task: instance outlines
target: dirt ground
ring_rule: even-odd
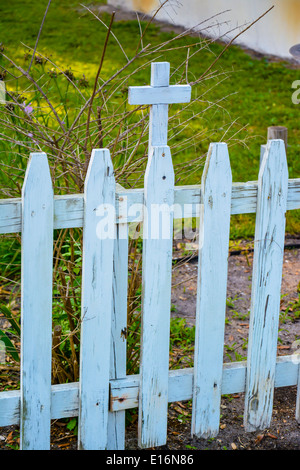
[[[246,433],[243,426],[244,400],[244,394],[239,394],[222,397],[220,429],[219,435],[212,439],[202,439],[192,438],[190,434],[191,424],[191,402],[175,403],[170,405],[169,415],[168,442],[162,449],[177,450],[294,450],[300,450],[300,427],[295,418],[296,397],[297,391],[296,387],[275,388],[274,397],[273,417],[270,428],[262,432]],[[246,359],[251,293],[253,250],[251,243],[244,242],[237,249],[233,248],[229,257],[228,264],[227,304],[224,347],[224,362]],[[299,298],[298,286],[300,279],[300,240],[287,237],[284,255],[281,309],[277,356],[295,353],[295,343],[300,337],[300,317],[292,307]],[[174,270],[173,279],[173,287],[172,302],[175,317],[185,318],[190,326],[195,324],[197,270],[198,265],[196,256],[192,257],[187,261],[178,262],[178,268]],[[128,432],[127,449],[137,448],[137,431],[133,425]],[[179,261],[183,253],[179,249],[177,254]]]

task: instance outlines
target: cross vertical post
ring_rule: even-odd
[[[165,145],[167,144],[168,134],[168,104],[153,104],[150,110],[149,133],[149,149],[151,147]],[[155,88],[162,87],[169,87],[170,71],[170,64],[165,62],[166,63],[152,63],[151,68],[151,86]]]

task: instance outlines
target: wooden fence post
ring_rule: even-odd
[[[127,298],[128,276],[128,224],[116,224],[116,238],[114,246],[113,277],[113,297],[111,338],[111,356],[110,379],[118,379],[126,377],[126,354],[127,316]],[[125,411],[120,411],[116,412],[110,412],[108,418],[108,449],[113,450],[124,450],[125,444]]]
[[[22,192],[22,244],[21,277],[21,402],[20,449],[25,450],[50,450],[51,388],[51,359],[52,337],[52,277],[53,255],[53,190],[46,153],[33,153],[30,157]]]
[[[288,139],[288,130],[286,127],[280,126],[272,126],[268,127],[267,137],[267,141],[280,139],[284,141],[286,151],[287,153]],[[267,145],[261,145],[260,160],[260,165],[261,165]]]
[[[285,145],[285,149],[287,152],[288,134],[288,130],[286,127],[282,126],[269,126],[268,129],[267,140],[283,140]]]
[[[280,140],[268,141],[267,149],[259,172],[256,219],[255,240],[251,304],[247,366],[244,424],[246,431],[254,431],[267,428],[270,424],[272,414],[274,385],[276,361],[282,273],[285,233],[285,216],[287,204],[288,180],[288,173],[284,143]]]
[[[111,332],[113,254],[114,240],[114,232],[115,184],[114,173],[109,151],[106,148],[102,150],[93,150],[85,182],[84,197],[83,254],[81,321],[80,377],[79,400],[79,430],[78,443],[79,449],[88,450],[103,450],[107,448],[108,439],[107,435],[108,421],[109,397],[110,348]],[[96,216],[106,214],[112,225],[107,227],[107,233],[99,230],[98,224],[101,219]]]
[[[144,220],[143,262],[142,323],[140,372],[139,415],[139,447],[151,447],[165,444],[167,436],[169,352],[171,293],[173,230],[174,173],[169,147],[154,147],[148,163],[145,179]]]
[[[211,144],[202,177],[202,205],[200,214],[198,278],[194,367],[193,401],[192,418],[192,433],[200,437],[217,436],[219,428],[221,392],[223,364],[223,351],[226,307],[227,277],[229,240],[232,182],[232,178],[227,144]]]

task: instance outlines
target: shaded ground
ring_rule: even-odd
[[[202,439],[192,438],[190,434],[190,423],[191,405],[186,403],[172,404],[170,407],[168,427],[168,438],[166,446],[162,446],[161,449],[178,450],[270,450],[300,450],[300,428],[295,419],[296,387],[290,387],[285,389],[276,389],[274,398],[273,419],[270,428],[263,432],[251,433],[245,433],[243,426],[243,414],[244,398],[243,394],[236,395],[232,397],[223,397],[221,407],[221,418],[220,431],[217,437],[209,439]],[[132,426],[128,433],[127,445],[127,449],[137,449],[137,429]]]
[[[192,438],[190,434],[191,424],[191,402],[170,404],[169,413],[168,444],[161,448],[186,450],[190,449],[233,450],[300,450],[300,426],[295,419],[296,397],[297,391],[296,387],[275,388],[274,397],[273,419],[270,428],[263,432],[245,433],[243,425],[244,401],[244,394],[239,394],[222,397],[220,431],[218,437],[211,439],[200,439]],[[225,331],[224,362],[236,361],[246,359],[251,291],[253,252],[251,243],[244,242],[238,246],[232,248],[228,263],[227,309]],[[287,238],[283,267],[282,296],[279,332],[278,339],[278,355],[293,354],[296,340],[300,338],[300,313],[298,285],[300,280],[300,261],[299,240]],[[174,270],[172,302],[173,306],[173,316],[185,318],[190,326],[195,324],[197,272],[197,258],[191,253],[190,261],[178,262],[178,268]],[[133,425],[128,434],[127,448],[131,449],[137,446],[137,430]],[[182,248],[179,243],[177,254],[178,259],[182,258]]]
[[[252,267],[253,259],[253,244],[245,242],[232,247],[228,262],[227,305],[225,340],[225,344],[232,346],[233,342],[237,343],[236,351],[243,349],[246,357],[245,341],[248,335],[250,302],[251,298]],[[298,286],[300,281],[300,240],[287,237],[285,246],[281,298],[280,328],[279,333],[278,354],[281,355],[283,350],[287,354],[291,354],[292,343],[300,337],[300,311]],[[173,316],[186,318],[187,322],[190,326],[195,324],[197,281],[197,268],[198,262],[196,252],[192,252],[189,261],[178,261],[178,267],[174,268],[172,302],[174,311]],[[178,250],[178,259],[180,259],[180,250]]]

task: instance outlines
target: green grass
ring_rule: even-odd
[[[288,163],[290,178],[298,178],[300,171],[300,161],[298,157],[300,137],[299,125],[300,109],[292,103],[292,83],[299,78],[298,71],[283,62],[272,62],[265,58],[255,59],[238,47],[232,46],[214,67],[222,74],[217,78],[205,81],[193,89],[193,96],[203,94],[203,99],[216,102],[227,96],[224,101],[191,120],[188,127],[184,132],[184,136],[190,136],[202,130],[208,130],[209,139],[205,137],[182,152],[173,155],[174,165],[203,156],[207,150],[210,141],[228,141],[234,182],[257,179],[259,165],[260,145],[265,143],[268,125],[285,125],[289,131]],[[38,50],[66,70],[70,68],[78,79],[84,75],[88,80],[90,89],[98,66],[106,33],[105,27],[88,12],[81,7],[79,1],[53,0],[48,13],[39,43]],[[48,1],[16,0],[12,2],[0,2],[0,43],[4,45],[6,55],[14,58],[16,62],[24,63],[25,44],[33,48],[43,15]],[[115,22],[113,31],[120,41],[127,56],[132,57],[138,44],[139,32],[137,21]],[[224,46],[220,44],[214,44],[199,53],[196,60],[190,62],[189,73],[189,81],[197,78],[208,68],[215,56],[219,54]],[[126,63],[125,57],[116,41],[110,37],[109,52],[104,62],[103,77],[110,75]],[[231,232],[232,238],[253,237],[254,215],[232,217]],[[187,48],[183,47],[175,51],[163,52],[157,59],[170,61],[173,71],[186,57]],[[157,26],[152,25],[147,31],[144,43],[158,44],[170,38],[172,34],[161,32]],[[298,210],[287,215],[287,232],[296,234],[300,228],[300,218]],[[132,84],[149,84],[149,68],[138,73],[132,80]],[[201,169],[190,173],[184,182],[189,184],[200,183]],[[195,44],[195,38],[183,38],[177,45],[184,46]],[[207,108],[207,102],[198,104],[198,108],[194,108],[195,113]],[[170,128],[170,146],[174,145],[179,137],[174,137]],[[101,18],[107,25],[110,16],[103,14]],[[94,0],[93,5],[106,3]]]

